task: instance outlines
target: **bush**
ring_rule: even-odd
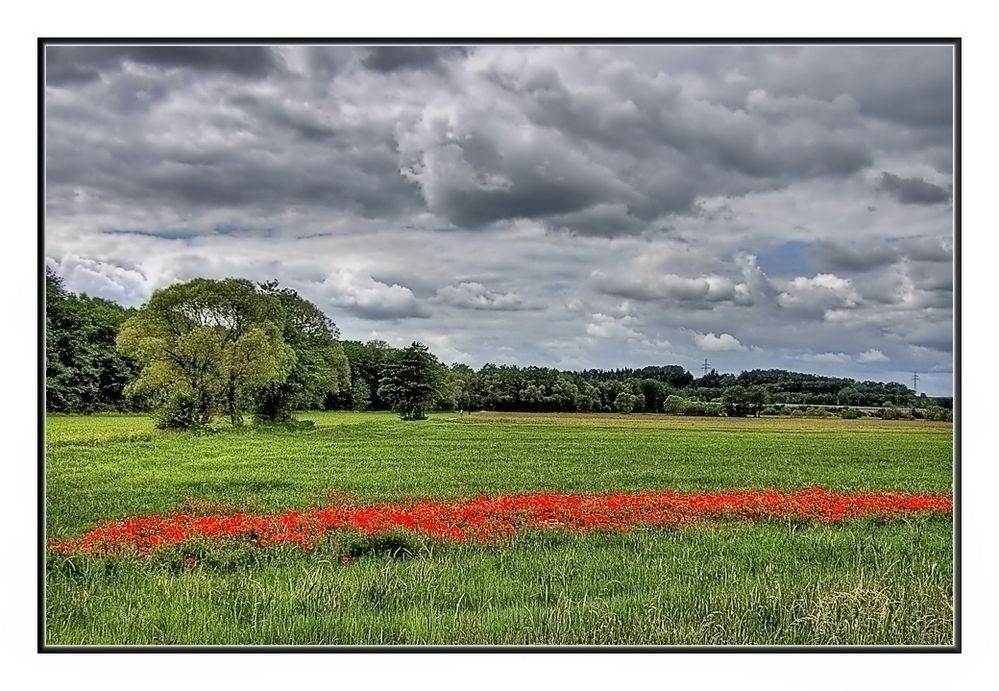
[[[288,385],[282,383],[272,383],[261,388],[257,393],[255,404],[254,416],[256,421],[262,423],[282,423],[291,420],[292,414],[291,398]]]
[[[665,400],[663,406],[663,412],[672,415],[682,415],[687,404],[687,400],[681,396],[675,395],[670,395]]]
[[[721,413],[721,407],[707,403],[696,401],[687,401],[682,413],[687,416],[697,416],[718,417]]]
[[[843,419],[857,419],[861,416],[860,411],[853,408],[846,408],[840,411],[840,417]]]
[[[192,429],[200,424],[196,401],[192,395],[185,393],[176,393],[168,399],[166,403],[157,410],[155,417],[156,426],[161,429]]]
[[[926,420],[932,421],[953,422],[953,416],[952,411],[939,406],[929,406],[926,410],[924,416]]]
[[[780,408],[773,406],[766,406],[760,410],[760,415],[765,416],[773,416],[780,415],[782,411]]]
[[[795,418],[799,418],[804,417],[804,413],[802,410],[798,409],[794,409],[790,411],[790,416]]]
[[[803,414],[807,417],[814,418],[825,418],[830,417],[830,413],[823,408],[811,407],[806,410],[807,411]]]
[[[889,405],[890,406],[883,407],[881,411],[881,417],[885,420],[893,420],[912,419],[911,413],[907,410],[902,409]]]

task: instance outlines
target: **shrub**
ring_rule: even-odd
[[[262,423],[281,423],[289,421],[292,416],[291,398],[288,392],[288,386],[284,383],[272,383],[263,387],[257,392],[254,415],[256,421]]]
[[[188,393],[178,392],[171,396],[157,411],[155,417],[156,426],[161,429],[189,429],[198,426],[200,422],[198,413],[197,404],[194,397]]]
[[[926,409],[924,417],[927,421],[934,421],[953,422],[953,416],[952,411],[939,406],[930,406]]]
[[[677,395],[670,395],[665,400],[663,406],[664,413],[672,415],[682,415],[687,403],[686,399]]]
[[[887,420],[910,420],[914,418],[909,410],[896,407],[889,404],[881,409],[881,418]]]
[[[720,416],[722,407],[699,401],[687,401],[684,409],[683,414],[687,416],[699,416],[716,417]]]
[[[861,417],[860,411],[853,408],[846,408],[840,411],[840,417],[843,419],[856,419]]]

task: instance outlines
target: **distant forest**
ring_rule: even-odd
[[[928,398],[897,382],[861,381],[774,369],[744,371],[736,375],[711,371],[697,378],[680,365],[656,365],[635,369],[567,371],[544,367],[487,364],[477,370],[463,364],[445,365],[429,354],[435,370],[433,408],[441,410],[547,412],[637,412],[706,415],[785,414],[800,406],[836,406],[951,410],[952,398]],[[141,362],[121,346],[122,325],[142,312],[103,299],[70,293],[56,273],[46,270],[46,409],[51,412],[149,411],[153,404],[136,383],[143,369]],[[298,362],[308,362],[313,392],[296,400],[298,407],[334,410],[389,410],[394,404],[384,398],[386,374],[398,368],[406,352],[381,341],[362,342],[337,339],[339,332],[326,316],[291,290],[271,282],[255,288],[318,315],[335,342],[312,352],[329,354]],[[295,345],[293,328],[285,325],[285,342]]]

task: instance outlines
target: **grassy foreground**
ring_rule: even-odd
[[[949,644],[952,640],[952,521],[938,517],[885,522],[859,521],[837,526],[729,523],[676,530],[638,529],[626,534],[525,533],[497,545],[445,545],[415,538],[393,557],[375,547],[343,564],[335,550],[266,549],[240,545],[209,548],[191,568],[178,548],[144,560],[77,556],[50,558],[47,571],[46,630],[48,643],[181,644]],[[344,496],[363,501],[537,491],[683,490],[824,487],[832,489],[950,492],[952,473],[950,424],[795,419],[731,420],[605,415],[441,415],[422,423],[403,423],[387,413],[315,413],[313,430],[285,431],[250,429],[200,437],[155,431],[145,418],[50,416],[47,428],[47,535],[76,536],[103,519],[197,507],[215,511],[268,511],[325,504]]]

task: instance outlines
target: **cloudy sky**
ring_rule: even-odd
[[[46,50],[46,259],[72,289],[138,306],[158,287],[197,276],[277,278],[326,310],[350,340],[425,341],[445,362],[533,364],[575,368],[681,364],[696,372],[705,358],[720,371],[773,367],[907,383],[918,369],[921,392],[950,394],[953,344],[953,57],[949,46],[497,46],[117,46],[49,46]]]

